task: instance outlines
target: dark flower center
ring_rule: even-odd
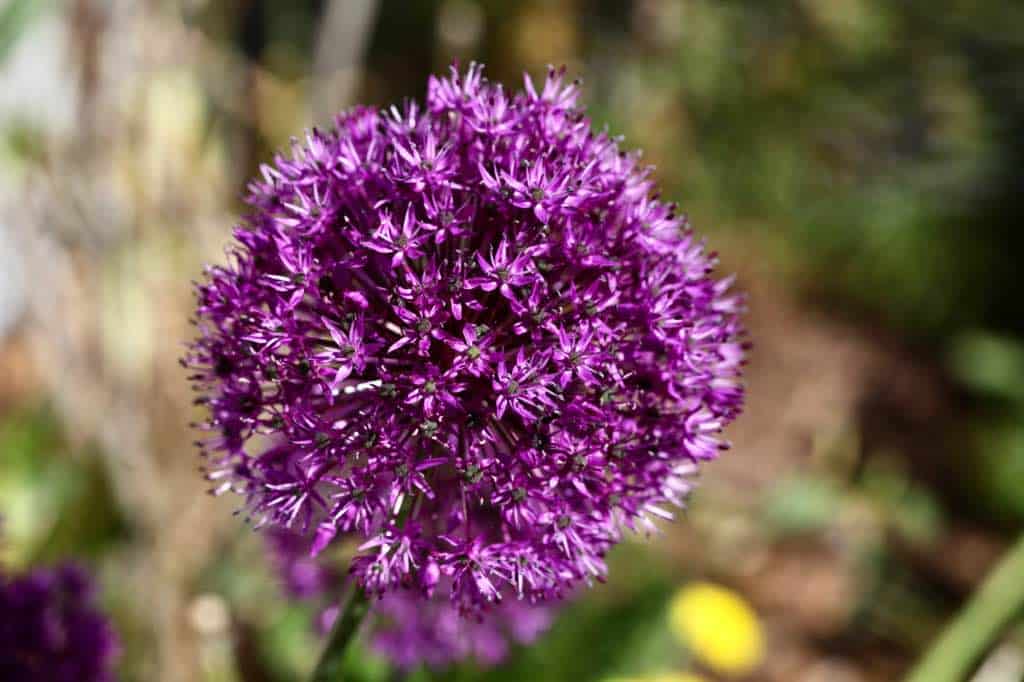
[[[217,376],[221,378],[225,378],[233,372],[234,364],[226,356],[219,356],[216,361],[214,367],[214,371]]]

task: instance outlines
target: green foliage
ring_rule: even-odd
[[[1011,401],[1024,406],[1024,346],[1019,339],[977,331],[970,331],[957,336],[950,350],[950,365],[952,373],[967,386],[978,393]]]
[[[566,680],[590,681],[617,674],[624,676],[655,672],[681,654],[672,641],[664,623],[664,609],[671,591],[670,584],[656,583],[635,586],[636,589],[605,602],[590,598],[574,604],[561,614],[550,632],[538,644],[522,650],[507,665],[482,673],[467,665],[455,671],[450,679],[458,681],[502,682],[529,679],[541,682],[560,682]]]
[[[1012,526],[1024,525],[1024,495],[1021,490],[1024,479],[1024,426],[1019,419],[1002,419],[977,427],[974,435],[975,455],[970,462],[963,467],[967,484],[965,492],[974,508],[975,514],[984,515]]]
[[[928,489],[912,480],[899,466],[895,465],[896,460],[878,457],[868,462],[860,478],[860,487],[866,497],[874,503],[890,528],[906,541],[925,547],[938,539],[944,527],[944,514],[938,501]]]
[[[1003,2],[979,2],[977,22],[924,2],[890,3],[862,0],[841,2],[721,2],[697,0],[683,4],[671,30],[677,37],[658,60],[634,51],[623,67],[605,75],[614,89],[628,93],[609,110],[613,125],[648,149],[665,149],[654,161],[682,204],[698,215],[762,226],[785,242],[805,288],[917,335],[936,335],[950,326],[989,319],[1007,322],[1006,312],[989,309],[988,301],[1013,281],[1002,278],[1002,241],[1015,213],[1003,207],[979,222],[969,215],[982,210],[981,197],[1000,191],[997,179],[1014,172],[1002,163],[1016,148],[1000,149],[998,139],[1015,114],[1007,99],[976,76],[986,53],[1021,45],[1022,39],[979,29]],[[1010,59],[1001,63],[1003,84],[1024,74],[1024,62]]]
[[[8,0],[0,11],[0,66],[4,63],[9,56],[17,42],[24,34],[31,23],[50,3],[46,0]]]
[[[799,476],[781,480],[773,486],[766,497],[763,518],[768,528],[772,533],[784,536],[805,534],[821,532],[834,523],[842,501],[842,491],[834,481],[822,477]]]
[[[0,452],[4,452],[4,466],[0,468],[0,511],[4,518],[4,541],[9,543],[12,564],[22,565],[40,561],[49,563],[70,556],[97,558],[127,537],[130,528],[118,511],[110,484],[100,458],[89,452],[72,455],[61,439],[58,425],[49,411],[42,409],[13,414],[0,424]]]

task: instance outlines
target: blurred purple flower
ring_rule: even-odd
[[[299,535],[280,529],[272,529],[266,535],[270,550],[269,555],[276,573],[280,579],[287,596],[298,599],[305,599],[319,597],[331,590],[340,581],[337,573],[324,566],[314,557],[309,556],[307,541]]]
[[[416,591],[402,590],[390,592],[372,603],[368,624],[370,646],[400,668],[408,669],[423,665],[438,669],[465,659],[474,659],[479,665],[490,666],[505,660],[514,644],[529,644],[547,630],[553,618],[554,608],[545,604],[532,605],[518,600],[507,600],[479,618],[465,618],[438,590],[427,600]],[[268,534],[269,557],[288,597],[321,606],[331,603],[331,596],[340,594],[344,587],[344,576],[326,567],[323,557],[310,557],[301,536],[285,531],[275,530]],[[340,609],[333,604],[320,610],[315,622],[316,630],[323,636],[329,632]],[[432,587],[436,587],[441,577],[434,574]]]
[[[558,598],[581,582],[605,578],[604,556],[627,528],[653,528],[652,517],[670,517],[666,506],[682,506],[699,463],[727,447],[718,434],[742,410],[742,298],[729,293],[731,280],[710,277],[716,262],[673,206],[658,200],[650,169],[606,134],[594,132],[577,103],[578,86],[552,69],[539,94],[527,78],[524,92],[510,96],[472,64],[466,73],[430,79],[425,109],[413,103],[384,112],[358,107],[339,116],[331,132],[312,131],[288,156],[278,156],[249,187],[250,214],[236,232],[228,266],[210,267],[198,289],[198,338],[185,358],[209,414],[200,443],[216,493],[240,493],[255,524],[295,529],[316,553],[347,534],[362,541],[351,571],[367,590],[382,595],[446,592],[460,613],[475,616],[509,596],[534,602]]]
[[[21,577],[9,578],[0,575],[0,679],[13,681],[52,682],[105,682],[113,679],[112,667],[119,650],[118,638],[105,617],[96,609],[92,583],[82,570],[71,564],[54,569],[38,569]]]
[[[438,668],[466,659],[474,659],[479,665],[492,666],[507,658],[512,644],[529,644],[547,630],[552,620],[552,608],[542,605],[530,605],[518,600],[507,600],[488,613],[486,618],[466,619],[446,600],[435,597],[426,601],[409,592],[391,592],[373,605],[374,623],[370,643],[371,647],[401,668],[408,669],[422,664]]]

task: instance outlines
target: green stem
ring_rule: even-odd
[[[976,666],[983,655],[993,646],[1000,635],[1024,608],[1024,534],[1003,558],[955,619],[934,643],[907,677],[904,682],[962,682]]]
[[[337,682],[342,679],[341,674],[347,648],[355,637],[361,623],[369,610],[369,600],[364,590],[356,585],[343,610],[338,616],[329,635],[327,642],[311,678],[311,682]]]

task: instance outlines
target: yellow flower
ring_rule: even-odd
[[[739,595],[723,587],[698,581],[680,589],[670,602],[668,615],[670,630],[697,658],[718,673],[731,676],[745,675],[755,669],[761,661],[764,653],[764,639],[756,613]]]

